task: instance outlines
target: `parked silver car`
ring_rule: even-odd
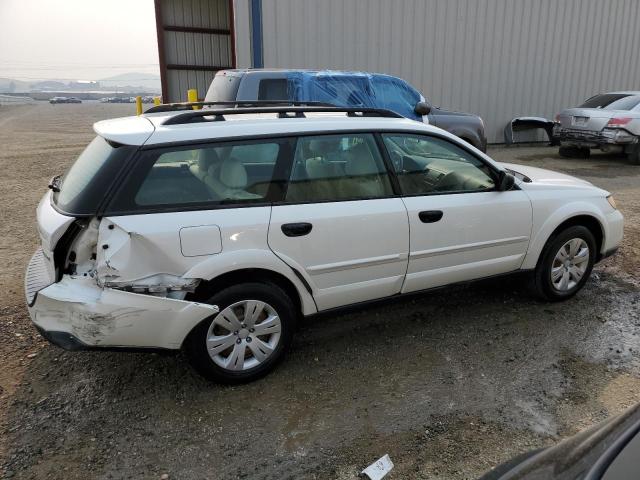
[[[566,157],[588,157],[591,148],[597,148],[605,152],[616,152],[625,153],[633,164],[640,164],[640,91],[624,91],[599,94],[588,99],[581,106],[564,110],[557,115],[553,134],[554,140],[560,143],[559,155]]]

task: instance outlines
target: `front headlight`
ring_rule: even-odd
[[[613,209],[617,209],[616,203],[612,195],[608,195],[606,198],[608,202],[611,206]]]

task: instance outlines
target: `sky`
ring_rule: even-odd
[[[0,77],[28,80],[53,79],[76,80],[95,80],[123,73],[134,72],[159,74],[157,43],[153,0],[0,0]]]

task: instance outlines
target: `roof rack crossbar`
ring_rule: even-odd
[[[300,118],[304,118],[306,113],[344,113],[348,116],[369,117],[400,118],[404,118],[400,115],[387,109],[348,107],[324,106],[280,106],[278,107],[263,107],[197,110],[185,112],[168,118],[163,122],[163,125],[173,125],[211,121],[204,117],[214,117],[213,121],[220,121],[220,117],[228,115],[254,114],[271,113],[277,113],[279,118],[292,118],[290,114],[295,114],[294,117]]]
[[[188,111],[193,110],[193,107],[224,106],[222,107],[247,107],[270,106],[335,106],[324,102],[275,100],[248,100],[246,101],[226,101],[204,102],[186,102],[163,104],[149,108],[143,113],[152,113],[178,111]]]

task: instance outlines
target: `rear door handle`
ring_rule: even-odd
[[[312,224],[305,222],[301,222],[299,223],[293,223],[283,224],[281,227],[282,232],[289,237],[295,237],[302,236],[306,235],[311,232],[312,228]]]
[[[423,211],[419,212],[419,216],[420,220],[424,223],[433,223],[439,221],[443,216],[443,212],[439,210],[431,210],[429,211]]]

